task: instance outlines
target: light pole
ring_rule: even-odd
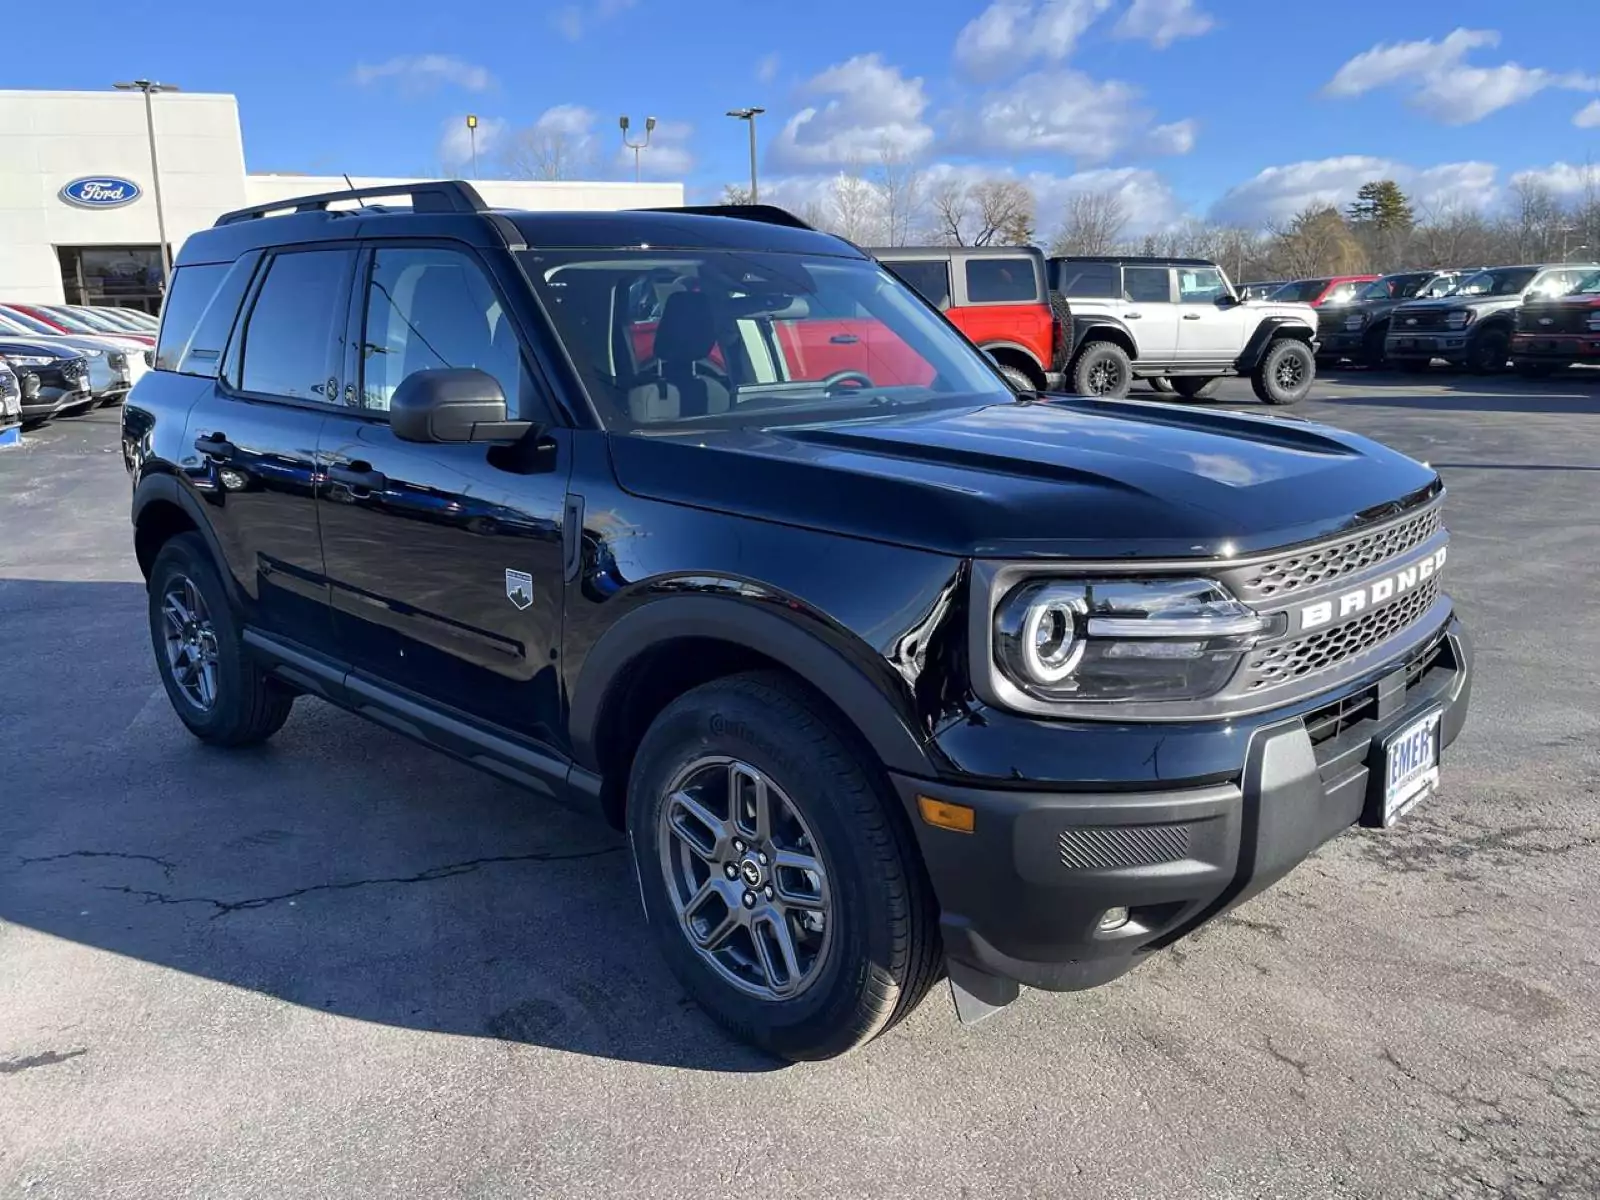
[[[469,113],[466,118],[466,124],[469,131],[473,177],[475,181],[478,177],[478,162],[476,150],[476,129],[478,125],[478,117]]]
[[[179,85],[157,82],[146,79],[138,79],[133,81],[113,83],[116,89],[128,91],[137,90],[143,92],[145,105],[152,173],[152,186],[156,211],[162,270],[163,294],[163,306],[170,281],[171,265],[168,241],[165,228],[156,139],[153,117],[152,94],[158,92],[175,92],[180,90]]]
[[[726,115],[747,122],[749,134],[750,172],[750,204],[759,204],[759,197],[757,171],[757,145],[756,118],[766,111],[761,107],[747,107],[741,109],[729,110]]]
[[[638,143],[629,139],[630,119],[626,114],[619,118],[619,123],[625,147],[633,149],[635,160],[635,181],[639,183],[641,175],[640,158],[641,151],[649,146],[651,135],[657,123],[656,118],[652,116],[646,118],[644,139]]]

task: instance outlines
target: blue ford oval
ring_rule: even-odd
[[[69,203],[88,208],[105,208],[121,206],[134,202],[142,193],[142,189],[134,181],[114,176],[91,176],[72,180],[61,189],[60,196]]]

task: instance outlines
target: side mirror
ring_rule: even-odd
[[[1228,307],[1245,302],[1244,298],[1230,293],[1224,292],[1217,297],[1215,302],[1218,307]]]
[[[396,389],[390,400],[390,425],[396,437],[409,442],[450,444],[515,441],[533,427],[531,422],[508,420],[505,395],[497,379],[476,367],[417,371],[406,377]]]

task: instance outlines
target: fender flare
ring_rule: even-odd
[[[1133,348],[1130,358],[1136,360],[1138,356],[1138,340],[1128,326],[1119,318],[1104,314],[1089,314],[1081,315],[1074,313],[1072,319],[1072,329],[1073,335],[1071,351],[1068,357],[1069,363],[1090,337],[1093,332],[1100,329],[1110,330],[1122,335]]]
[[[153,503],[162,502],[171,504],[183,511],[205,541],[230,600],[237,605],[240,601],[237,585],[211,523],[204,511],[201,501],[171,473],[146,473],[135,487],[131,507],[131,522],[137,530],[142,515]]]
[[[1312,345],[1316,339],[1316,329],[1299,318],[1287,316],[1267,316],[1260,321],[1237,361],[1237,367],[1241,374],[1252,373],[1265,355],[1268,345],[1279,330],[1290,328],[1305,331],[1304,341]]]
[[[1036,354],[1025,345],[1006,339],[988,339],[978,343],[979,349],[984,351],[1003,349],[1015,352],[1024,356],[1030,361],[1043,373],[1046,369]]]
[[[597,748],[602,717],[616,684],[642,654],[670,639],[696,637],[728,642],[772,658],[832,701],[868,742],[884,768],[923,777],[934,774],[908,706],[902,710],[882,687],[837,646],[775,611],[733,597],[676,594],[646,601],[616,621],[588,651],[569,697],[569,730],[576,762],[589,769],[599,771]],[[887,662],[880,663],[885,676],[894,676]]]

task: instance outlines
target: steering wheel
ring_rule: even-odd
[[[828,376],[821,382],[825,392],[831,394],[837,389],[856,390],[875,386],[873,380],[863,372],[856,370],[841,370]]]

